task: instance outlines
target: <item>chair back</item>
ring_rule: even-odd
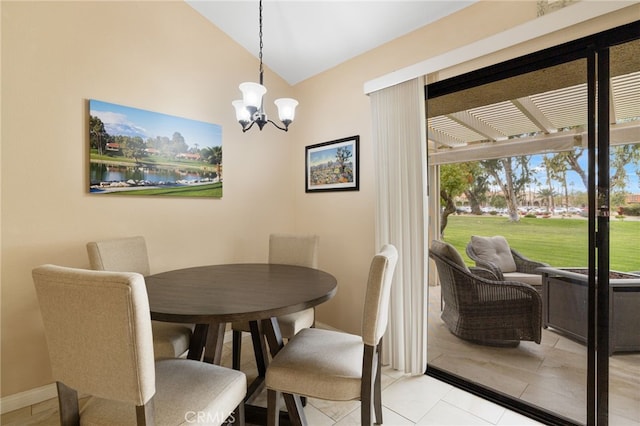
[[[32,274],[41,310],[52,369],[53,378],[83,394],[141,405],[145,404],[155,393],[155,372],[150,313],[143,275],[131,273],[95,271],[50,265],[44,265],[33,269]]]
[[[429,257],[434,260],[441,286],[441,293],[446,309],[459,312],[469,309],[473,309],[478,300],[478,293],[475,281],[481,278],[475,276],[466,265],[460,254],[451,244],[438,240],[433,240],[429,252]]]
[[[87,248],[91,269],[105,271],[128,272],[136,272],[146,276],[150,274],[150,268],[145,239],[141,236],[136,236],[132,237],[92,242],[87,243]]]
[[[383,246],[380,252],[374,256],[370,268],[365,299],[363,323],[362,338],[364,343],[371,346],[376,346],[379,342],[385,332],[388,322],[390,291],[394,272],[398,258],[398,254],[397,249],[392,245],[388,244]]]
[[[269,239],[269,263],[274,264],[282,264],[317,268],[318,260],[319,237],[315,235],[272,234]]]

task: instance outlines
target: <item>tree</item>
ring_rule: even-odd
[[[343,174],[345,173],[345,168],[348,161],[352,156],[352,153],[350,149],[346,147],[338,147],[336,153],[336,160],[339,165],[340,169],[340,173]]]
[[[551,157],[547,158],[545,164],[547,168],[547,171],[551,179],[558,181],[561,185],[563,189],[565,201],[564,200],[564,205],[568,207],[569,205],[568,194],[567,175],[568,167],[568,163],[564,154],[562,153],[558,153]]]
[[[507,207],[507,204],[506,200],[504,196],[500,194],[495,194],[497,195],[492,196],[490,201],[490,205],[495,208],[500,209]]]
[[[90,144],[91,148],[97,149],[99,154],[102,155],[107,143],[109,142],[110,136],[106,131],[103,123],[99,117],[94,116],[90,115],[90,124],[89,128],[90,132]]]
[[[491,176],[501,189],[504,195],[506,201],[510,221],[519,222],[517,195],[523,192],[530,181],[529,170],[529,156],[522,156],[520,157],[507,157],[499,159],[488,160],[484,160],[480,162],[484,170]]]
[[[217,176],[221,179],[222,167],[221,168],[222,162],[222,146],[215,146],[203,148],[201,152],[201,156],[208,162],[216,167]]]
[[[611,205],[618,205],[623,204],[626,197],[626,187],[628,179],[628,174],[625,166],[632,164],[638,165],[640,162],[640,144],[628,144],[626,145],[619,145],[611,148],[610,155],[610,162],[611,176],[610,180],[611,196]]]
[[[570,151],[564,151],[555,155],[563,159],[567,164],[569,169],[575,171],[580,177],[583,183],[585,190],[588,185],[587,175],[586,173],[577,160],[582,156],[584,149],[582,148],[577,148]]]
[[[441,204],[443,207],[441,211],[441,220],[440,233],[443,237],[448,221],[448,216],[456,212],[456,208],[454,199],[465,191],[469,186],[472,179],[467,168],[460,164],[448,164],[440,166],[440,190]]]
[[[171,139],[169,151],[173,157],[181,153],[188,152],[188,146],[183,136],[178,132],[174,132],[172,139]]]
[[[471,177],[470,185],[464,192],[470,204],[471,214],[482,215],[481,204],[486,201],[486,195],[489,189],[489,177],[483,172],[482,168],[478,162],[467,162],[462,165],[467,168]]]
[[[551,159],[546,155],[543,156],[543,161],[546,177],[547,189],[544,193],[548,200],[548,206],[550,211],[553,212],[555,205],[555,191],[553,187],[553,177],[552,170],[553,166],[551,163]],[[540,193],[543,191],[539,191],[539,195]]]
[[[146,145],[143,139],[139,136],[134,137],[124,136],[116,136],[117,141],[120,145],[123,155],[128,158],[133,158],[137,162],[146,155],[145,152]]]
[[[222,164],[222,150],[221,146],[214,146],[212,147],[208,147],[204,148],[201,152],[202,157],[211,164]]]
[[[547,200],[547,207],[552,211],[554,205],[553,200],[556,195],[555,189],[551,188],[543,188],[538,191],[538,197],[542,198]]]

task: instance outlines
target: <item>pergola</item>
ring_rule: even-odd
[[[586,60],[578,60],[427,100],[427,126],[430,145],[429,165],[432,165],[570,150],[575,147],[586,147],[587,97]],[[636,41],[611,48],[612,65],[610,82],[611,100],[610,107],[611,127],[610,137],[611,145],[627,144],[640,142],[640,41]]]

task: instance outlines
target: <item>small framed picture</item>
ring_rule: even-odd
[[[345,138],[317,144],[305,147],[306,154],[305,159],[305,177],[306,181],[305,188],[306,192],[341,191],[359,191],[359,135]]]

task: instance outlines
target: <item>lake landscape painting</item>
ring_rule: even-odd
[[[129,107],[92,99],[89,103],[89,192],[93,194],[222,198],[223,181],[222,170],[222,129],[220,125]]]

